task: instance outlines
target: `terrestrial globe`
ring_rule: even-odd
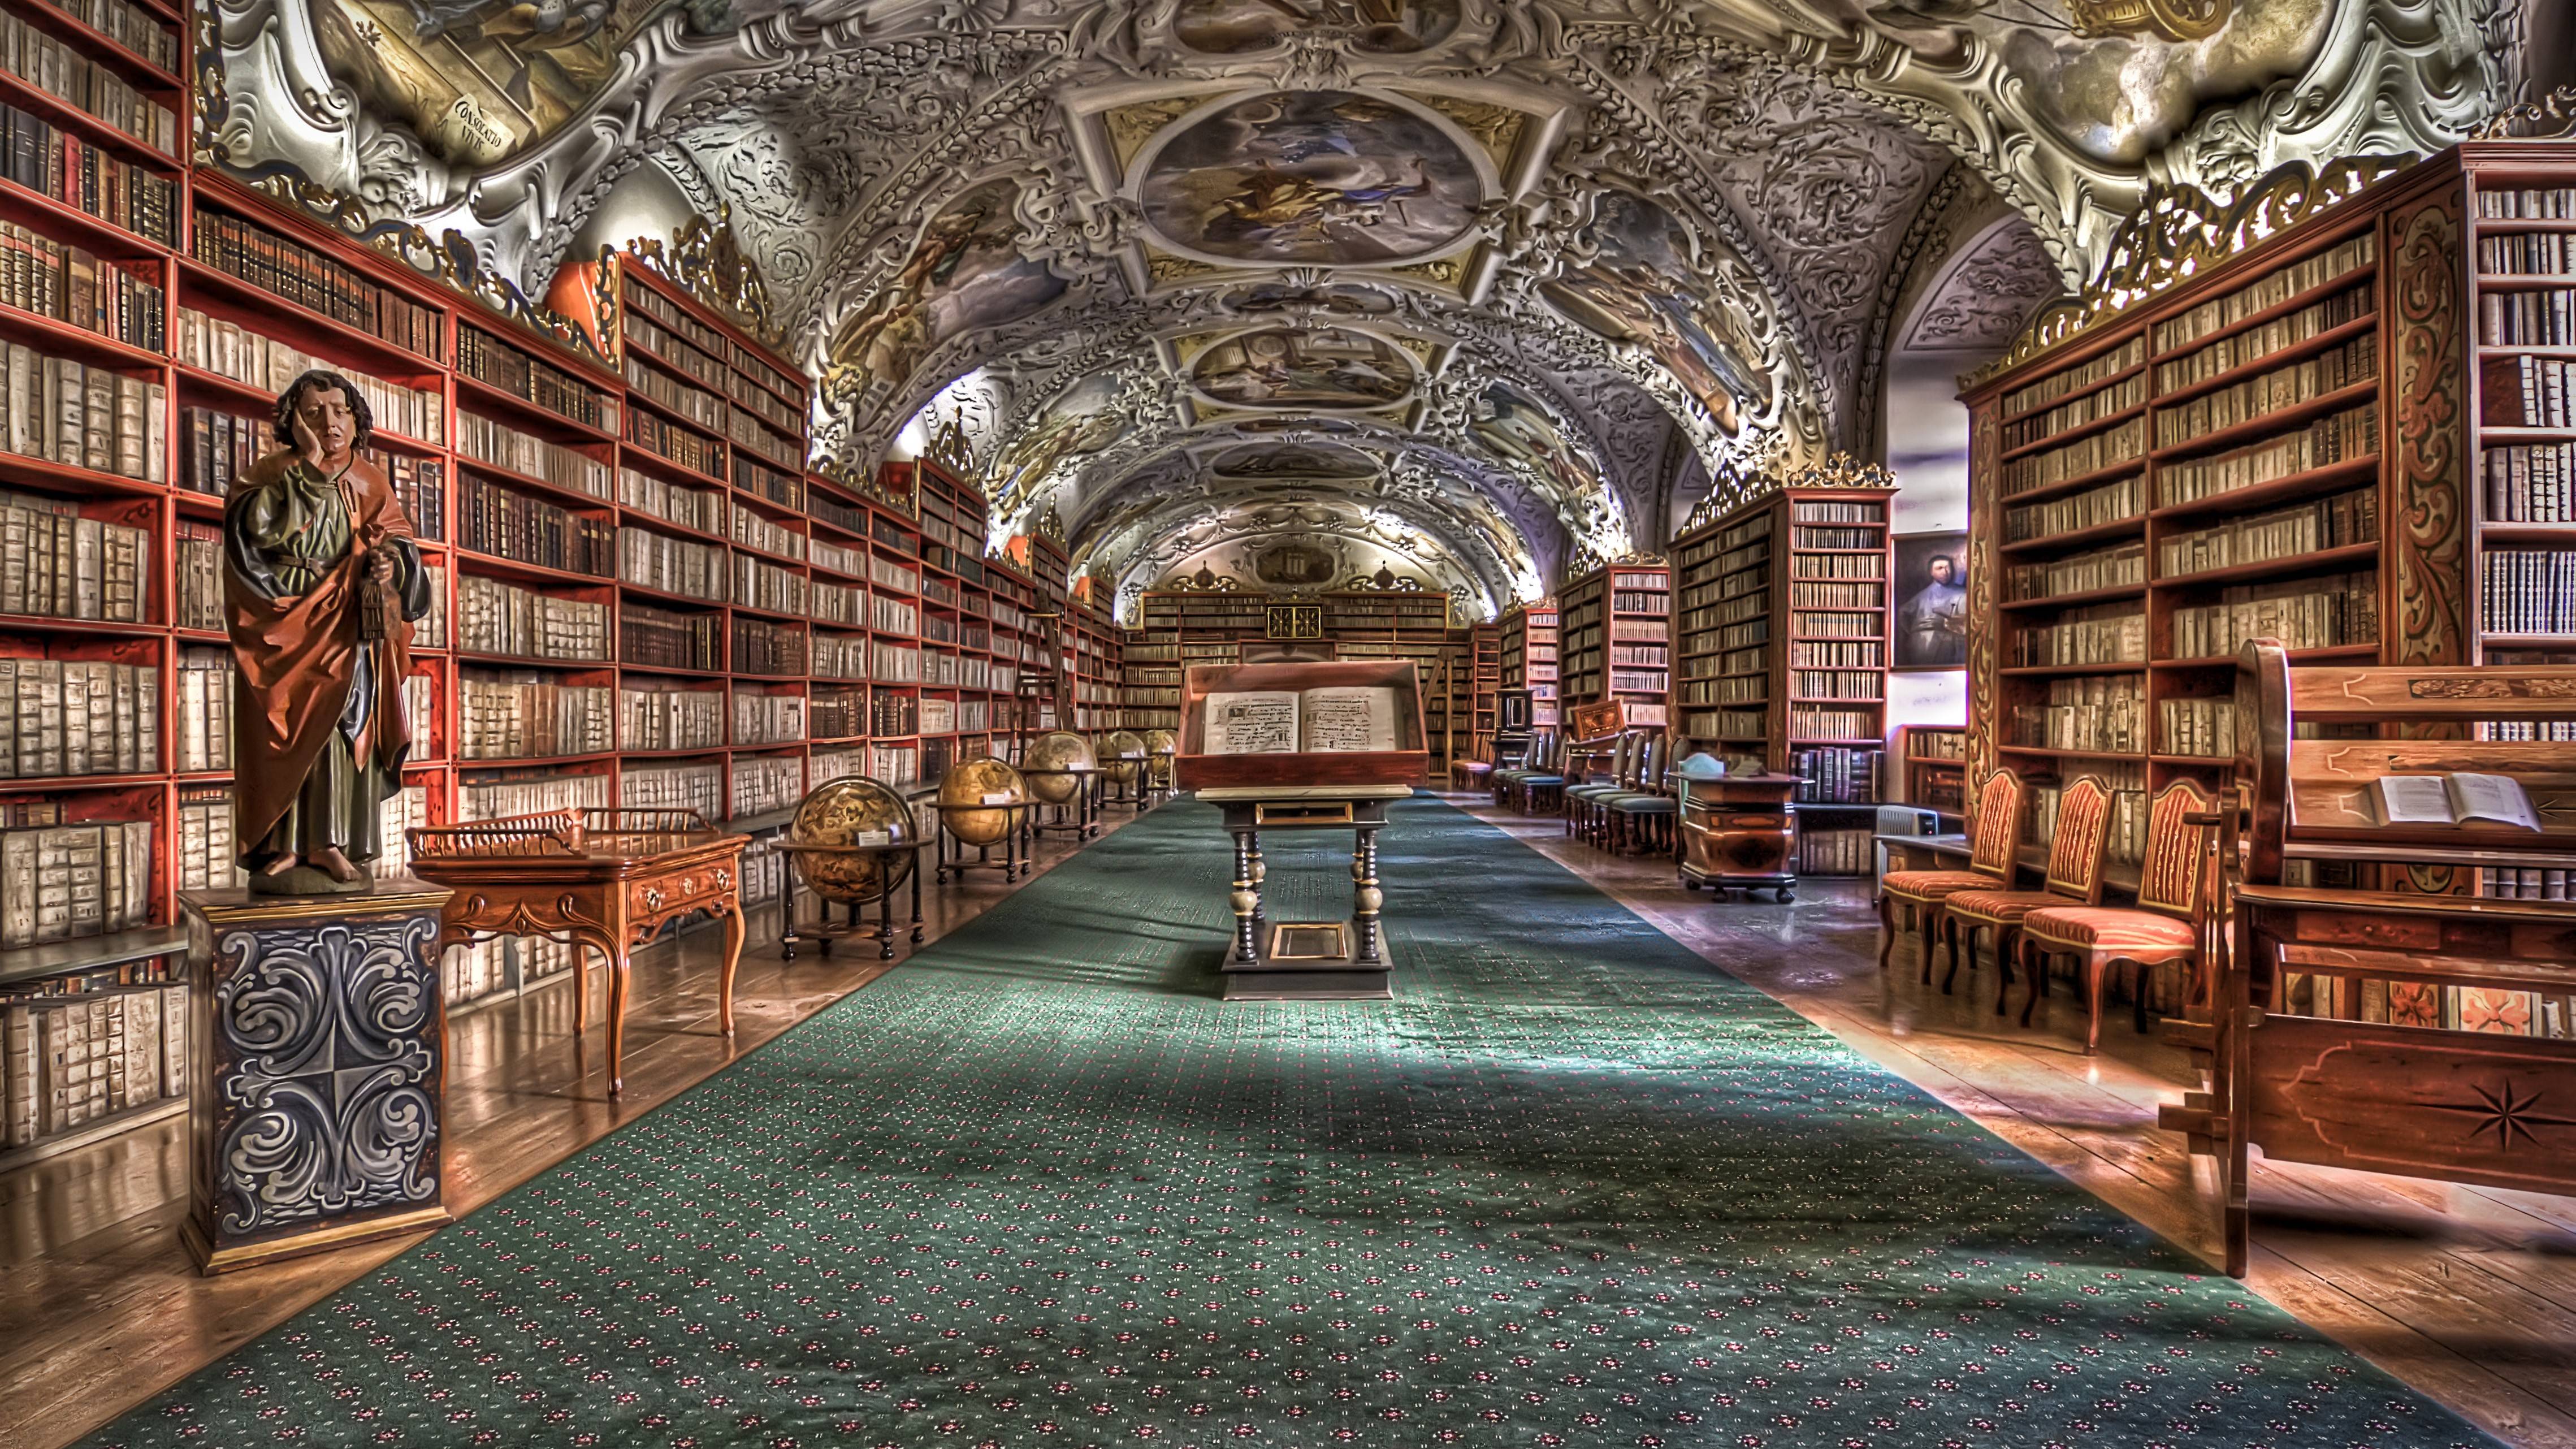
[[[1099,751],[1101,770],[1112,783],[1124,785],[1136,779],[1148,752],[1144,740],[1133,732],[1122,729],[1111,733],[1102,740]]]
[[[1059,730],[1045,733],[1032,740],[1025,749],[1020,767],[1032,799],[1044,804],[1059,805],[1071,802],[1083,789],[1083,775],[1096,769],[1096,760],[1090,743],[1077,733]]]
[[[911,807],[882,782],[861,775],[834,780],[810,792],[798,806],[787,833],[788,852],[808,886],[825,901],[852,906],[881,900],[907,878],[915,865],[912,850],[886,851],[869,847],[916,846],[920,838]]]
[[[1149,782],[1159,787],[1168,788],[1172,782],[1174,762],[1178,752],[1178,737],[1175,731],[1165,728],[1154,728],[1144,732],[1142,736],[1149,758]]]
[[[1019,771],[1004,761],[987,756],[958,762],[943,776],[937,800],[949,833],[964,844],[981,847],[1001,843],[1018,823],[1013,807],[1025,805],[1030,798],[1027,784]]]

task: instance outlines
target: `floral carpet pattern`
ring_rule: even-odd
[[[1668,939],[1567,872],[1449,807],[1417,798],[1383,835],[1397,1001],[1225,1004],[1217,999],[1228,856],[1213,809],[1176,803],[1098,843],[876,983],[107,1428],[94,1445],[917,1446],[2046,1446],[2487,1444],[2454,1417],[2240,1289]],[[1329,918],[1347,897],[1346,859],[1319,837],[1269,840],[1274,919]]]

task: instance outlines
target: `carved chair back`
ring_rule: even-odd
[[[2138,904],[2141,909],[2189,920],[2198,921],[2210,899],[2208,861],[2212,837],[2218,829],[2215,798],[2193,781],[2176,780],[2157,794],[2151,807]]]
[[[1660,793],[1662,788],[1661,775],[1666,749],[1666,737],[1659,732],[1645,736],[1636,771],[1629,785],[1634,790]]]
[[[1970,870],[2010,883],[2021,830],[2026,790],[2016,773],[2000,767],[1990,774],[1978,792],[1978,808],[1971,834]]]
[[[2088,905],[2098,904],[2103,894],[2112,799],[2110,790],[2099,777],[2086,775],[2063,788],[2046,874],[2045,887],[2051,892],[2081,899]]]

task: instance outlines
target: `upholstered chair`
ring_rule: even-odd
[[[1611,847],[1614,854],[1622,852],[1627,841],[1633,838],[1641,849],[1671,851],[1672,828],[1678,814],[1678,802],[1664,785],[1670,742],[1660,734],[1649,741],[1638,774],[1638,789],[1604,801],[1612,824]]]
[[[1614,741],[1607,755],[1607,768],[1587,773],[1587,778],[1580,784],[1568,784],[1563,791],[1566,835],[1580,834],[1589,841],[1599,843],[1599,800],[1632,788],[1632,775],[1640,738],[1635,732],[1622,732]]]
[[[1947,993],[1957,972],[1962,946],[1973,963],[1978,932],[1992,932],[1999,977],[1995,1014],[2004,1015],[2015,946],[2024,918],[2032,911],[2056,905],[2098,906],[2103,891],[2112,795],[2100,777],[2084,776],[2065,787],[2062,792],[2042,890],[1976,889],[1954,893],[1943,903],[1944,930],[1950,949],[1950,972],[1942,986]]]
[[[2192,999],[2202,999],[2208,990],[2207,963],[2201,948],[2213,906],[2211,845],[2219,822],[2213,797],[2194,782],[2179,779],[2159,792],[2150,808],[2148,837],[2136,908],[2052,903],[2023,917],[2020,950],[2031,981],[2022,1020],[2027,1025],[2044,986],[2047,956],[2073,956],[2080,960],[2089,1020],[2086,1054],[2098,1051],[2103,981],[2109,966],[2125,963],[2133,968],[2136,1026],[2145,1031],[2146,976],[2157,966],[2177,961],[2190,965]]]
[[[1551,731],[1539,730],[1532,733],[1519,761],[1507,767],[1498,767],[1489,777],[1495,806],[1501,808],[1515,803],[1520,777],[1546,770],[1547,753],[1551,739]]]
[[[1923,961],[1922,982],[1931,981],[1931,951],[1944,900],[1960,891],[2004,887],[2011,883],[2026,802],[2026,790],[2016,773],[1999,767],[1980,786],[1970,844],[1970,862],[1967,870],[1924,870],[1891,872],[1883,878],[1880,908],[1882,935],[1879,966],[1884,971],[1893,950],[1899,906],[1913,908],[1921,937]],[[1954,943],[1951,969],[1957,969]]]

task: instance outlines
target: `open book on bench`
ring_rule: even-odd
[[[1396,689],[1384,686],[1320,686],[1298,691],[1277,690],[1210,693],[1205,700],[1203,751],[1207,755],[1230,755],[1340,751],[1391,751],[1399,748]]]
[[[2454,772],[2445,774],[2386,775],[2371,783],[2366,792],[2383,825],[2420,825],[2499,826],[2538,830],[2542,828],[2531,800],[2521,783],[2512,776],[2488,773]]]

